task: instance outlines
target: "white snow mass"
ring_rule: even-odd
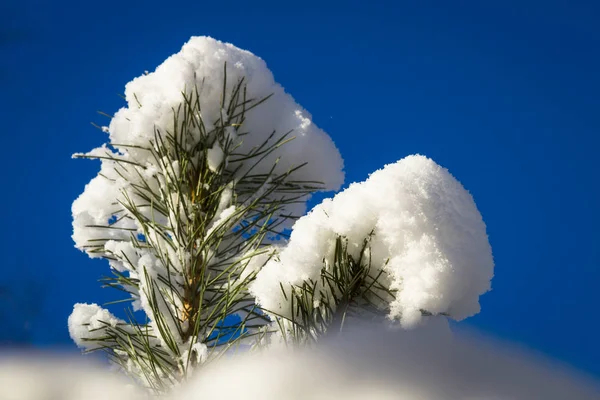
[[[281,349],[229,359],[211,365],[183,388],[181,396],[174,396],[180,400],[192,400],[217,397],[230,399],[243,398],[249,400],[286,400],[296,399],[311,400],[334,399],[362,400],[366,399],[393,400],[560,400],[568,399],[589,400],[600,398],[600,387],[597,382],[542,358],[534,357],[526,352],[470,334],[447,335],[439,331],[439,323],[409,331],[386,332],[382,330],[358,331],[323,343],[316,348],[292,352]]]
[[[330,269],[333,262],[336,237],[342,236],[348,239],[350,254],[356,258],[366,238],[373,232],[370,240],[371,275],[376,276],[382,268],[388,275],[380,282],[396,292],[388,304],[380,304],[382,308],[388,309],[391,320],[399,318],[403,326],[408,327],[417,324],[425,313],[443,314],[459,321],[480,311],[478,297],[489,290],[494,265],[485,225],[472,197],[448,171],[424,156],[412,155],[373,173],[365,182],[355,183],[332,199],[326,199],[294,224],[289,244],[259,272],[251,287],[251,291],[261,306],[274,314],[292,318],[290,297],[281,290],[300,285],[309,280],[317,283],[322,269]],[[329,289],[321,285],[320,289],[326,293]]]
[[[150,153],[137,147],[151,148],[150,142],[155,140],[155,134],[172,130],[175,116],[182,117],[176,111],[184,102],[183,92],[190,97],[198,87],[202,121],[208,131],[217,122],[226,118],[221,107],[221,96],[223,92],[224,68],[227,64],[227,84],[226,93],[230,93],[242,77],[249,97],[256,100],[271,96],[264,102],[246,113],[243,126],[236,128],[248,134],[239,137],[234,126],[227,127],[228,137],[237,143],[236,153],[245,153],[262,144],[274,132],[271,143],[289,132],[294,139],[277,148],[252,170],[254,174],[268,173],[278,159],[274,172],[283,173],[294,167],[307,163],[293,174],[295,180],[324,182],[323,190],[338,190],[344,180],[342,158],[330,137],[312,122],[310,114],[294,101],[274,79],[272,74],[262,59],[249,52],[208,37],[193,37],[181,50],[164,61],[155,71],[136,78],[126,85],[125,94],[127,105],[114,115],[108,128],[110,144],[118,153],[106,146],[90,151],[87,155],[117,158],[147,166],[127,174],[126,180],[114,161],[103,158],[100,174],[87,185],[85,191],[72,205],[74,231],[73,238],[78,248],[85,249],[90,240],[122,235],[122,231],[101,229],[97,225],[105,225],[108,219],[121,208],[118,202],[122,191],[161,170],[164,166],[158,165]],[[217,145],[208,153],[210,168],[214,170],[224,161],[221,149]],[[285,213],[302,216],[306,206],[301,202],[286,207]],[[135,229],[135,224],[123,218],[116,226]],[[97,252],[90,256],[101,256]]]
[[[74,342],[80,347],[90,350],[103,347],[103,342],[98,340],[106,336],[104,329],[108,326],[116,327],[119,324],[124,324],[124,322],[114,316],[107,310],[100,307],[96,304],[90,304],[78,303],[74,305],[74,309],[68,319],[68,325],[69,333]]]
[[[307,166],[300,171],[297,179],[323,181],[327,190],[337,190],[343,182],[343,161],[330,137],[312,122],[310,114],[294,101],[274,79],[273,75],[263,60],[252,53],[208,37],[194,37],[182,47],[180,52],[171,56],[152,72],[134,79],[126,85],[125,94],[128,105],[117,112],[109,125],[110,141],[116,148],[126,151],[132,150],[118,145],[147,145],[149,141],[154,139],[154,127],[164,130],[173,127],[173,110],[182,104],[182,92],[191,93],[196,87],[200,88],[200,106],[204,124],[215,123],[224,117],[225,112],[221,107],[221,97],[223,90],[224,64],[227,64],[228,94],[239,79],[244,78],[249,98],[259,99],[271,95],[269,100],[247,113],[242,131],[251,133],[244,136],[239,152],[243,152],[261,144],[273,131],[277,139],[291,130],[295,139],[270,156],[256,173],[268,171],[276,158],[282,157],[277,167],[280,172],[307,162]]]
[[[312,400],[335,399],[362,400],[367,399],[388,400],[595,400],[600,398],[600,385],[582,374],[509,346],[459,332],[454,336],[445,335],[443,324],[428,324],[415,330],[390,332],[381,330],[355,331],[345,336],[322,342],[315,348],[292,352],[279,349],[224,358],[206,366],[170,394],[160,397],[153,396],[119,378],[105,368],[88,366],[80,358],[72,360],[31,354],[27,357],[3,354],[0,358],[0,398],[4,400],[46,400],[53,399],[76,400],[116,399],[123,400],[160,399],[169,400],[231,399],[262,400]]]

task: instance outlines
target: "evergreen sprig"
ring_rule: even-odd
[[[336,238],[333,260],[331,265],[324,259],[319,281],[308,279],[300,285],[281,286],[283,297],[289,305],[290,314],[284,315],[268,310],[264,311],[275,316],[275,324],[285,343],[304,345],[317,342],[321,338],[341,332],[349,319],[358,320],[384,320],[388,310],[381,308],[380,304],[389,304],[395,292],[382,284],[386,274],[383,269],[376,271],[371,264],[370,241],[373,231],[365,239],[357,256],[348,247],[348,240],[339,234]]]
[[[349,248],[348,239],[341,235],[336,236],[333,258],[331,262],[324,259],[319,280],[308,279],[299,285],[281,286],[282,295],[289,306],[289,312],[285,315],[268,310],[263,310],[275,317],[276,330],[269,333],[279,332],[285,344],[309,345],[322,339],[343,332],[349,322],[355,323],[384,322],[389,314],[389,305],[398,293],[385,284],[389,279],[385,266],[389,260],[382,265],[375,266],[372,264],[370,243],[375,232],[371,231],[364,240],[359,251]],[[426,310],[420,310],[423,316],[435,315]],[[436,315],[447,315],[445,312]]]
[[[104,154],[82,155],[78,157],[100,159],[113,165],[119,177],[130,184],[122,191],[115,212],[105,225],[93,227],[119,232],[89,242],[87,250],[110,261],[112,276],[102,279],[103,284],[126,292],[135,304],[144,298],[147,320],[143,323],[137,322],[130,307],[127,311],[128,321],[112,325],[107,322],[89,341],[95,343],[91,350],[103,350],[125,370],[157,392],[162,392],[175,383],[185,379],[189,372],[206,361],[218,357],[237,342],[257,334],[246,328],[266,325],[270,321],[255,305],[247,290],[256,273],[245,269],[252,258],[268,252],[269,238],[274,235],[285,235],[281,227],[287,219],[299,217],[282,212],[288,205],[305,201],[308,195],[322,187],[320,182],[296,180],[295,173],[304,165],[298,165],[283,172],[276,172],[278,158],[267,173],[258,173],[256,167],[265,163],[267,158],[293,138],[291,131],[277,137],[273,131],[260,145],[244,152],[241,145],[248,132],[244,132],[244,122],[248,113],[268,100],[270,96],[256,99],[249,97],[243,78],[227,92],[227,68],[225,64],[220,118],[214,121],[204,121],[200,104],[203,84],[183,92],[181,105],[173,110],[173,124],[169,130],[154,129],[154,139],[145,146],[113,143]],[[135,263],[124,253],[116,254],[104,248],[108,240],[128,242],[141,254],[152,254],[163,268],[150,269]],[[223,161],[215,167],[209,161],[209,152],[217,146],[223,151]],[[207,345],[208,356],[198,354],[197,343]],[[133,220],[139,230],[123,227],[125,220]],[[137,160],[149,157],[153,160],[154,168]],[[239,312],[244,316],[239,322],[229,318]],[[131,276],[117,267],[118,262],[125,265]]]

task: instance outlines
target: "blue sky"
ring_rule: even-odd
[[[590,1],[396,1],[212,2],[116,2],[26,1],[4,0],[0,5],[0,96],[4,149],[0,162],[3,190],[0,202],[4,215],[0,285],[0,340],[30,341],[37,346],[60,346],[72,349],[65,323],[74,302],[101,302],[117,299],[118,293],[99,289],[98,278],[109,271],[105,262],[89,260],[72,245],[70,205],[99,167],[96,163],[69,159],[73,152],[89,150],[106,139],[89,122],[108,123],[95,110],[112,113],[124,104],[117,94],[122,93],[125,83],[146,70],[152,70],[193,35],[208,35],[249,50],[264,58],[278,81],[312,114],[315,122],[332,136],[346,161],[347,183],[365,179],[369,172],[412,153],[423,153],[449,169],[472,193],[487,224],[496,263],[493,291],[481,297],[482,312],[463,324],[540,351],[600,377],[597,312],[600,275],[597,228],[600,223],[597,152],[600,130],[600,53],[600,6]]]

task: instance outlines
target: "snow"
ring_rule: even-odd
[[[440,334],[438,324],[427,325],[414,330],[395,332],[376,330],[359,331],[321,343],[315,348],[298,351],[273,350],[229,359],[210,365],[173,397],[182,400],[193,400],[203,398],[242,398],[250,400],[292,399],[405,400],[494,400],[525,399],[529,400],[600,399],[600,388],[597,382],[593,382],[546,359],[534,357],[525,351],[516,349],[503,343],[493,342],[474,335],[461,332],[454,337]],[[258,383],[230,385],[238,381]]]
[[[102,308],[96,304],[91,304],[77,303],[68,319],[68,325],[69,333],[74,342],[80,347],[90,350],[103,347],[102,341],[87,341],[84,339],[100,339],[107,336],[104,330],[108,326],[114,327],[118,324],[124,324],[124,322],[112,315],[109,311]]]
[[[103,254],[89,250],[90,240],[109,238],[123,239],[123,232],[115,229],[108,230],[97,226],[104,225],[121,207],[118,201],[123,201],[123,191],[135,201],[136,197],[128,188],[139,183],[143,176],[152,188],[158,189],[171,172],[169,167],[157,162],[149,152],[132,146],[151,147],[156,129],[159,135],[173,129],[175,111],[184,101],[182,93],[190,95],[195,87],[201,87],[200,103],[203,123],[210,129],[221,119],[226,119],[227,110],[220,108],[225,63],[227,63],[227,93],[231,92],[238,80],[244,77],[248,96],[257,99],[273,95],[263,103],[246,113],[246,119],[241,127],[226,126],[226,138],[237,145],[235,153],[244,154],[261,145],[275,131],[271,144],[290,131],[294,139],[278,148],[252,169],[253,174],[268,173],[278,159],[274,172],[280,174],[295,166],[308,163],[293,174],[294,180],[323,181],[325,190],[338,190],[344,179],[342,158],[330,137],[313,123],[309,113],[296,103],[273,78],[272,74],[263,60],[249,52],[208,37],[193,37],[178,53],[171,56],[153,72],[140,76],[127,84],[125,90],[127,105],[115,114],[108,127],[110,148],[105,145],[86,154],[87,156],[102,157],[100,173],[86,187],[83,193],[73,204],[73,238],[78,248],[85,250],[94,258]],[[227,166],[227,156],[219,143],[214,143],[207,155],[209,168],[215,172],[224,161]],[[281,210],[281,214],[303,215],[306,204],[299,202]],[[140,165],[126,170],[109,158],[116,158]],[[118,226],[135,230],[136,224],[125,218]],[[249,169],[248,165],[239,169],[239,175]],[[156,174],[165,169],[164,178]],[[248,134],[239,136],[238,129]]]
[[[491,400],[528,399],[561,400],[565,399],[594,400],[600,398],[600,385],[583,374],[517,348],[463,331],[447,336],[447,325],[438,318],[429,317],[426,324],[410,331],[358,330],[319,344],[314,348],[292,351],[268,349],[264,351],[225,357],[205,365],[173,392],[160,398],[167,400],[227,399],[268,400],[302,399],[306,400],[335,399],[362,400],[366,399],[439,400]],[[146,393],[102,366],[94,366],[84,360],[37,354],[12,354],[4,351],[0,356],[0,398],[4,400],[30,400],[61,399],[67,400],[98,399],[132,400],[157,398]],[[204,358],[203,345],[194,349]]]
[[[365,182],[355,183],[332,199],[326,199],[294,224],[288,245],[259,272],[251,287],[251,292],[262,307],[276,314],[291,318],[290,296],[283,293],[281,287],[300,286],[307,281],[319,282],[322,268],[332,269],[336,237],[341,236],[347,238],[351,255],[357,259],[365,239],[373,232],[370,244],[371,276],[375,277],[383,269],[388,277],[380,282],[388,288],[397,291],[389,303],[380,304],[381,309],[388,309],[388,318],[400,320],[403,326],[410,327],[418,324],[422,317],[421,309],[433,314],[443,313],[458,321],[479,312],[479,296],[489,290],[494,265],[485,225],[472,197],[448,171],[424,156],[412,155],[373,173]],[[319,284],[318,288],[332,296],[329,288]]]
[[[202,86],[200,100],[203,120],[213,124],[220,119],[226,119],[227,111],[220,107],[225,61],[228,66],[227,70],[228,94],[240,78],[245,77],[248,95],[257,99],[272,95],[266,102],[248,112],[242,130],[250,133],[244,136],[241,146],[237,151],[243,153],[260,144],[275,130],[274,140],[291,131],[295,139],[267,158],[257,173],[263,173],[269,170],[275,160],[280,158],[277,168],[278,173],[286,171],[291,167],[308,162],[307,166],[298,171],[297,179],[322,180],[328,190],[337,190],[343,182],[342,159],[330,137],[312,122],[310,114],[295,102],[274,79],[272,74],[263,60],[249,52],[208,37],[193,37],[178,53],[170,57],[153,72],[135,79],[126,85],[125,94],[129,106],[118,111],[109,126],[111,143],[147,145],[148,141],[154,139],[154,125],[165,130],[172,126],[173,111],[182,101],[181,92],[189,92],[196,86]],[[228,127],[228,133],[235,133],[234,127]]]
[[[231,93],[235,84],[243,77],[249,98],[261,99],[271,95],[266,101],[246,113],[246,119],[241,127],[226,126],[226,136],[240,146],[234,152],[244,154],[261,145],[275,131],[271,144],[290,131],[294,139],[276,149],[252,170],[253,174],[267,173],[278,159],[274,172],[280,174],[295,166],[308,163],[293,174],[294,180],[323,181],[325,190],[338,190],[344,180],[343,161],[331,138],[311,121],[311,116],[277,83],[263,60],[249,52],[208,37],[193,37],[178,53],[171,56],[152,72],[134,79],[126,85],[125,94],[127,105],[115,114],[108,127],[110,143],[117,153],[105,146],[86,154],[93,156],[115,157],[142,165],[154,172],[161,169],[149,152],[132,146],[151,147],[150,143],[155,140],[155,127],[159,135],[173,129],[175,111],[184,101],[182,92],[190,96],[196,87],[200,88],[201,119],[209,131],[219,120],[227,120],[227,110],[220,108],[225,63],[227,63],[227,93]],[[103,238],[107,230],[86,227],[90,225],[103,225],[119,206],[120,190],[140,180],[138,172],[116,171],[117,167],[114,161],[103,159],[101,171],[102,175],[93,179],[73,205],[74,239],[78,248],[84,249],[89,239]],[[214,171],[227,159],[222,148],[216,143],[208,152],[209,167]],[[282,214],[303,215],[306,205],[300,202],[281,210]],[[240,174],[249,169],[248,165],[239,170]],[[248,133],[241,137],[238,130]],[[124,172],[127,179],[121,179]]]
[[[208,165],[211,171],[217,172],[219,168],[223,162],[225,157],[223,150],[218,143],[215,143],[213,147],[210,148],[207,152],[207,157]]]
[[[79,359],[71,359],[64,356],[45,354],[5,354],[0,359],[0,399],[5,400],[88,400],[150,400],[149,396],[118,373],[111,373],[101,366]]]
[[[202,364],[208,357],[208,349],[206,345],[202,343],[197,342],[192,344],[190,350],[185,350],[180,358],[180,360],[184,365],[188,365],[189,360],[198,364]],[[192,351],[192,355],[190,355],[189,351]]]

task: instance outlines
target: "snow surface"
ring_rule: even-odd
[[[291,352],[280,349],[225,358],[208,365],[171,394],[160,398],[167,400],[233,399],[262,400],[312,400],[335,399],[362,400],[367,399],[388,400],[562,400],[566,399],[593,400],[600,398],[600,385],[581,374],[505,344],[490,341],[466,332],[459,332],[449,337],[444,321],[428,318],[427,323],[414,330],[389,332],[375,330],[347,332],[345,336],[322,342],[315,348]],[[0,400],[44,400],[48,399],[85,400],[105,399],[124,400],[153,399],[101,367],[93,368],[80,359],[52,358],[31,354],[27,357],[3,353],[0,357]]]
[[[600,387],[581,374],[577,374],[546,359],[535,357],[524,351],[468,333],[460,332],[456,336],[448,335],[443,321],[431,322],[429,316],[427,323],[414,330],[406,331],[358,330],[322,343],[316,348],[295,352],[271,349],[261,354],[229,359],[208,367],[185,387],[178,399],[185,400],[219,397],[255,400],[320,399],[435,400],[562,400],[567,399],[590,400],[600,398]],[[243,382],[234,386],[230,382]]]
[[[365,182],[355,183],[332,199],[326,199],[294,224],[290,240],[286,247],[259,272],[250,289],[261,306],[275,314],[291,318],[290,295],[284,295],[282,287],[300,286],[306,281],[319,282],[322,268],[332,269],[336,237],[340,235],[348,239],[350,253],[356,260],[367,236],[373,232],[370,245],[371,267],[374,278],[382,268],[389,276],[382,281],[389,289],[398,290],[390,304],[381,304],[382,309],[389,307],[389,318],[399,318],[405,328],[417,324],[422,317],[421,309],[433,314],[445,313],[458,321],[479,312],[479,296],[489,290],[494,265],[485,225],[472,197],[448,171],[424,156],[412,155],[373,173]],[[319,283],[318,288],[330,294],[330,289]]]
[[[134,386],[121,374],[111,373],[104,367],[88,362],[82,361],[81,357],[74,359],[63,356],[46,354],[5,354],[0,357],[0,399],[7,400],[150,400],[149,396],[138,388]]]

